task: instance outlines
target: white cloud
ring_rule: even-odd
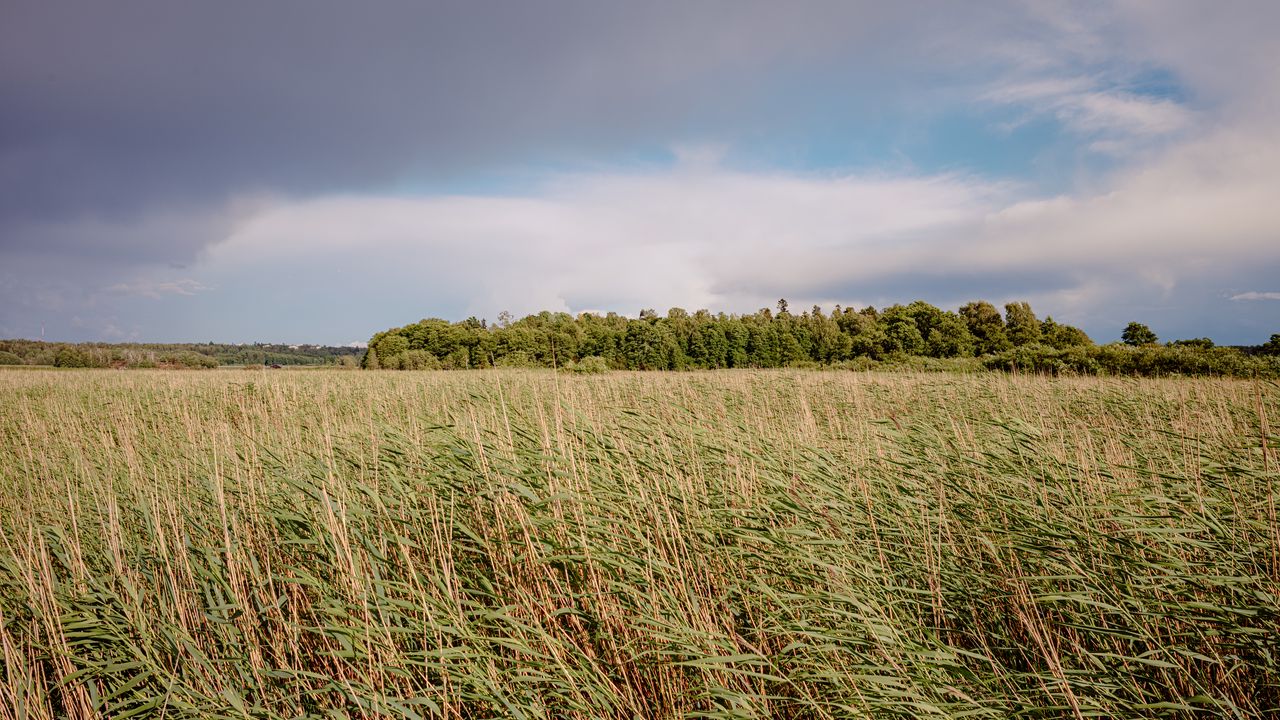
[[[1229,300],[1238,301],[1280,300],[1280,292],[1269,292],[1250,291],[1237,294],[1231,296]]]
[[[738,172],[697,164],[656,173],[575,175],[562,178],[528,196],[332,197],[279,205],[249,220],[205,257],[200,277],[220,286],[249,271],[321,284],[334,283],[325,268],[337,267],[356,295],[387,287],[401,287],[421,307],[457,307],[457,312],[494,317],[502,308],[517,312],[681,306],[743,311],[770,304],[783,294],[796,304],[946,298],[961,302],[981,294],[993,300],[1027,297],[1068,322],[1095,319],[1114,303],[1168,302],[1182,284],[1212,275],[1223,277],[1280,262],[1280,215],[1272,211],[1272,198],[1280,197],[1280,145],[1257,135],[1223,131],[1169,148],[1110,177],[1100,192],[1043,198],[1031,195],[1025,187],[965,176],[830,176]]]
[[[160,281],[142,279],[131,282],[117,283],[105,288],[106,292],[118,294],[140,296],[155,299],[160,299],[166,295],[176,295],[191,296],[214,288],[190,278],[181,279]]]
[[[1014,106],[1026,113],[1021,120],[1005,125],[1012,128],[1032,117],[1050,114],[1072,132],[1085,136],[1099,138],[1088,146],[1094,150],[1120,155],[1131,149],[1134,141],[1157,139],[1173,135],[1192,127],[1194,114],[1182,105],[1169,99],[1138,94],[1120,89],[1106,87],[1102,80],[1088,77],[1048,77],[997,85],[980,95],[980,99],[991,104]]]
[[[772,303],[779,288],[806,289],[897,270],[894,258],[910,258],[937,239],[1007,204],[1014,188],[959,176],[889,178],[871,177],[816,177],[681,168],[658,174],[575,176],[561,179],[539,195],[528,197],[433,197],[417,198],[335,197],[282,205],[255,218],[209,252],[201,268],[220,285],[251,270],[286,274],[305,284],[307,275],[336,265],[355,285],[395,285],[418,288],[424,305],[458,296],[467,298],[466,311],[494,316],[497,311],[620,309],[672,305],[742,308]]]

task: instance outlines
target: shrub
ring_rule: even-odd
[[[21,357],[11,352],[5,351],[0,351],[0,365],[21,365],[25,364]]]
[[[600,374],[609,372],[610,368],[607,361],[602,357],[593,355],[585,357],[576,362],[570,362],[564,366],[564,370],[574,373],[583,374]]]
[[[1038,344],[1031,344],[988,357],[984,363],[989,369],[1047,374],[1166,376],[1175,375],[1250,377],[1280,377],[1280,361],[1262,356],[1250,356],[1233,348],[1219,347],[1205,348],[1184,345],[1162,346],[1151,344],[1136,346],[1118,343],[1102,346],[1074,346],[1060,350]]]
[[[455,349],[442,359],[439,364],[443,369],[468,369],[470,365],[470,358],[468,349],[464,347]]]
[[[160,364],[183,368],[200,368],[211,369],[219,366],[219,362],[214,357],[191,351],[170,353],[161,356],[159,360]]]
[[[506,354],[497,359],[496,365],[500,367],[513,368],[532,368],[543,367],[535,359],[526,352],[521,350],[517,350]]]
[[[389,360],[398,358],[398,369],[407,370],[436,370],[441,368],[440,361],[432,354],[424,350],[409,350],[403,353],[392,356]],[[391,367],[391,365],[384,365],[384,367]]]
[[[68,346],[58,350],[54,358],[54,367],[71,368],[81,368],[90,367],[90,360],[89,356],[78,348]]]

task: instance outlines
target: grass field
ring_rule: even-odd
[[[0,718],[110,717],[797,718],[860,717],[1274,717],[1280,710],[1280,528],[1276,513],[1279,455],[1280,393],[1275,384],[1222,380],[1045,379],[1019,376],[746,371],[569,377],[531,371],[429,373],[74,371],[0,371]]]

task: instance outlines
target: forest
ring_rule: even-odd
[[[1280,376],[1280,334],[1261,346],[1218,347],[1207,337],[1163,343],[1145,324],[1130,322],[1119,342],[1098,346],[1082,329],[1046,318],[1041,321],[1027,302],[1006,303],[1003,315],[991,302],[973,301],[952,312],[922,301],[882,308],[836,308],[827,314],[819,306],[794,314],[785,300],[746,316],[671,308],[664,317],[652,310],[642,310],[636,319],[610,314],[543,312],[513,321],[505,312],[496,325],[474,317],[460,322],[432,318],[374,334],[361,364],[366,369],[457,369],[491,367],[552,367],[589,372],[611,369],[654,370],[803,367],[846,367],[856,369],[904,366],[919,369],[976,370],[1022,370],[1052,374]]]

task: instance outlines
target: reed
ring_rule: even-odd
[[[187,717],[843,718],[848,717],[1269,717],[1280,711],[1280,529],[1276,514],[1276,384],[1216,379],[1161,380],[783,371],[571,375],[516,370],[449,373],[70,371],[0,371],[0,718]]]

